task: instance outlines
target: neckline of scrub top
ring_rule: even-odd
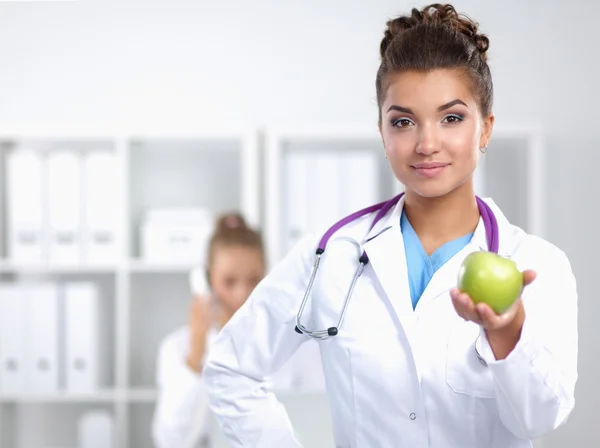
[[[473,236],[474,232],[465,235],[457,238],[446,243],[429,256],[426,252],[417,234],[403,211],[401,215],[400,224],[404,242],[412,304],[414,309],[419,299],[436,271],[461,250],[470,242]]]

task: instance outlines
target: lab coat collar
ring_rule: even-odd
[[[490,198],[482,198],[490,208],[496,218],[498,224],[499,238],[499,254],[506,257],[510,257],[515,250],[517,241],[513,237],[513,227],[495,202]],[[392,229],[397,228],[400,232],[400,218],[403,210],[404,202],[404,195],[398,202],[368,233],[363,242],[364,245],[376,239]],[[488,250],[486,231],[483,220],[480,216],[479,222],[475,230],[472,238],[469,244],[473,245],[479,250]],[[373,216],[377,215],[374,212]]]
[[[404,202],[404,196],[402,196],[394,207],[384,216],[376,224],[367,234],[363,242],[365,244],[377,238],[381,235],[393,228],[396,227],[400,228],[400,218],[402,213]],[[373,220],[378,212],[374,212],[373,215]]]

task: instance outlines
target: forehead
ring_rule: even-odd
[[[215,251],[213,259],[213,268],[218,270],[253,271],[260,269],[262,269],[262,255],[260,249],[241,245],[227,245],[221,247]]]
[[[468,76],[462,70],[439,69],[428,72],[409,71],[389,75],[386,95],[382,107],[384,113],[390,105],[394,104],[410,108],[416,111],[428,112],[436,109],[440,106],[456,99],[460,99],[470,106],[476,107],[476,103]]]

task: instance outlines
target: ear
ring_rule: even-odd
[[[492,112],[488,117],[484,118],[482,123],[482,127],[479,144],[479,147],[482,148],[486,147],[489,143],[491,139],[493,128],[495,117]]]

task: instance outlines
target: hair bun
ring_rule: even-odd
[[[214,231],[210,239],[207,256],[207,265],[210,270],[214,260],[215,254],[223,248],[235,246],[248,248],[259,251],[263,262],[265,258],[263,242],[260,232],[248,226],[245,220],[241,214],[237,212],[221,214],[216,221]]]
[[[436,4],[426,6],[420,10],[413,8],[410,16],[401,16],[387,22],[387,27],[380,45],[380,54],[383,59],[387,49],[392,40],[397,36],[401,35],[410,29],[422,25],[445,25],[450,27],[463,35],[473,42],[482,58],[486,61],[486,53],[489,47],[489,39],[484,35],[478,33],[479,24],[475,22],[465,15],[457,13],[456,9],[450,4]]]
[[[247,225],[244,219],[240,214],[236,213],[231,213],[220,216],[217,222],[217,232],[221,232],[230,230],[235,229],[246,229]]]

